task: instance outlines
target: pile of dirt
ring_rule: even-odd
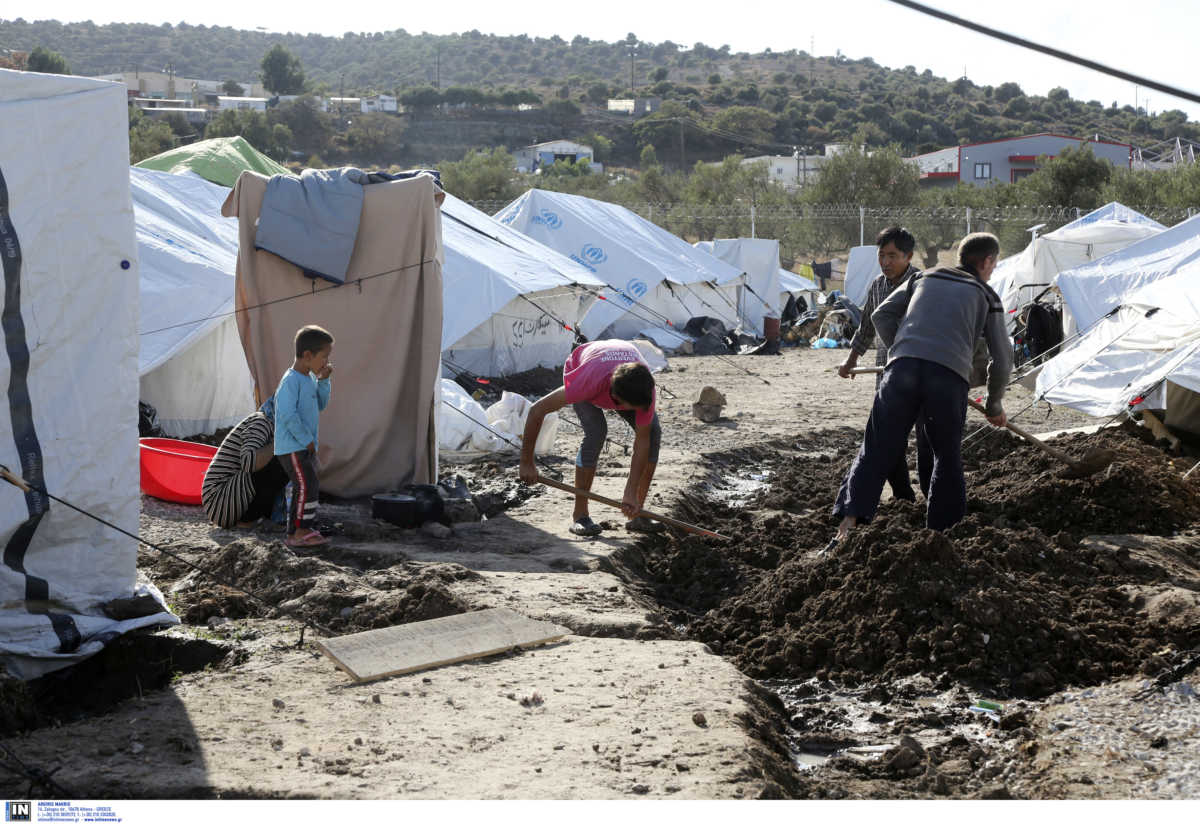
[[[756,469],[769,469],[772,487],[741,507],[722,506],[697,494],[681,500],[677,515],[738,538],[727,545],[695,538],[650,539],[620,559],[651,583],[659,596],[683,608],[672,618],[755,677],[826,677],[846,682],[942,673],[1002,694],[1043,695],[1068,684],[1091,684],[1135,672],[1165,645],[1193,646],[1200,641],[1200,629],[1149,623],[1137,613],[1123,585],[1157,580],[1162,570],[1125,565],[1079,543],[1090,532],[1169,534],[1200,519],[1200,491],[1182,481],[1158,450],[1116,432],[1058,441],[1072,455],[1101,446],[1115,450],[1119,459],[1110,470],[1087,479],[1063,480],[1057,464],[1032,447],[1015,444],[968,475],[968,517],[945,534],[924,529],[924,507],[895,500],[884,505],[874,523],[859,528],[834,554],[820,553],[836,525],[828,509],[858,442],[851,432],[835,431],[781,446],[776,457],[751,456]],[[735,454],[711,459],[725,473],[742,457]]]
[[[197,571],[188,572],[166,589],[167,597],[186,624],[204,624],[214,617],[236,618],[265,616],[276,608],[308,619],[338,632],[355,632],[467,612],[467,605],[448,590],[452,583],[477,576],[458,564],[419,565],[400,562],[377,568],[357,568],[347,556],[334,559],[298,555],[280,542],[260,543],[249,539],[232,542],[202,562],[204,568],[258,596],[254,599]],[[160,582],[179,563],[160,560],[155,576]]]

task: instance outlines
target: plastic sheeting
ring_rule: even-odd
[[[5,310],[6,353],[0,357],[0,382],[9,387],[7,409],[0,416],[0,463],[65,500],[136,535],[139,521],[138,423],[134,410],[138,378],[138,261],[128,174],[126,93],[124,85],[81,78],[0,70],[0,118],[11,127],[0,130],[0,169],[6,190],[7,213],[0,221],[3,270],[8,288]],[[36,492],[25,495],[6,485],[0,492],[0,539],[6,547],[0,562],[0,662],[15,677],[33,678],[82,660],[122,633],[141,626],[177,623],[154,588],[137,582],[135,541]],[[110,618],[104,610],[116,600],[148,595],[135,617]],[[11,366],[27,358],[27,371]]]
[[[1118,305],[1136,288],[1169,276],[1200,257],[1200,216],[1196,216],[1099,259],[1059,274],[1058,286],[1079,329],[1086,329]]]
[[[782,307],[779,302],[780,291],[779,244],[777,240],[746,238],[737,238],[698,242],[695,246],[708,252],[718,259],[744,272],[737,282],[737,313],[743,329],[760,336],[764,334],[764,317],[778,318]]]
[[[505,391],[499,400],[486,410],[454,381],[443,378],[440,383],[440,398],[437,426],[440,452],[445,456],[468,458],[491,452],[516,451],[523,438],[524,426],[532,405],[525,397]],[[552,450],[559,423],[559,413],[553,412],[545,417],[534,447],[535,455],[543,455]]]
[[[208,433],[233,425],[254,410],[253,385],[233,316],[235,272],[238,244],[237,221],[222,217],[219,208],[230,190],[191,174],[173,174],[136,168],[129,170],[140,262],[139,373],[141,377],[139,399],[156,407],[163,432],[173,438]]]
[[[1034,238],[1023,251],[1001,261],[992,275],[990,284],[1002,300],[1010,326],[1015,320],[1017,312],[1044,291],[1058,284],[1060,273],[1104,257],[1163,231],[1165,227],[1133,210],[1116,203],[1110,203],[1050,233]],[[1069,335],[1072,331],[1073,314],[1069,314],[1065,321],[1064,331]]]
[[[844,295],[861,308],[865,303],[871,282],[881,273],[878,258],[878,248],[873,245],[851,247],[847,261],[843,290]]]
[[[443,356],[451,366],[488,376],[506,375],[540,366],[559,366],[569,353],[575,337],[573,328],[579,324],[605,283],[585,267],[448,194],[442,206],[445,257],[444,286]]]
[[[1050,402],[1066,405],[1095,416],[1114,415],[1140,396],[1149,409],[1165,406],[1160,384],[1167,381],[1200,393],[1200,262],[1194,262],[1157,281],[1132,289],[1120,297],[1121,309],[1101,321],[1042,367],[1037,379],[1037,394]],[[1139,273],[1133,271],[1127,282],[1136,282]]]
[[[532,189],[498,212],[496,219],[582,264],[607,284],[605,300],[593,306],[581,324],[583,333],[592,340],[605,336],[633,339],[648,325],[681,328],[689,318],[699,315],[721,316],[729,322],[737,310],[728,297],[715,289],[742,276],[742,271],[713,257],[621,206],[584,197]]]

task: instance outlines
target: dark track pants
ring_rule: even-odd
[[[312,530],[318,505],[319,482],[313,455],[306,450],[276,456],[286,472],[292,484],[292,493],[288,514],[287,531],[289,535],[294,534],[300,527]]]
[[[965,513],[966,497],[961,455],[961,439],[966,414],[967,382],[952,370],[930,361],[913,358],[899,358],[887,367],[874,401],[862,444],[838,493],[833,513],[838,517],[855,516],[861,522],[868,522],[876,513],[884,482],[895,470],[906,450],[909,430],[918,422],[924,430],[931,458],[925,462],[928,478],[918,462],[923,490],[927,490],[927,526],[932,529],[946,529],[959,521]]]

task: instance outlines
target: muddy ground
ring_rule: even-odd
[[[969,516],[943,535],[926,531],[920,506],[886,499],[878,517],[833,554],[820,552],[835,527],[828,509],[866,420],[874,382],[840,380],[830,371],[843,353],[789,349],[782,357],[678,358],[661,378],[664,449],[651,506],[732,536],[728,543],[678,535],[634,539],[608,510],[592,513],[612,528],[591,541],[567,533],[570,500],[559,492],[517,486],[510,457],[442,467],[467,479],[488,519],[454,524],[453,534],[403,529],[372,520],[362,503],[328,502],[319,518],[335,539],[328,549],[290,550],[271,526],[243,533],[210,527],[196,509],[143,498],[142,535],[180,558],[142,548],[139,565],[185,622],[169,632],[127,637],[83,666],[29,685],[5,685],[4,741],[31,769],[57,773],[33,792],[77,797],[552,798],[1200,798],[1200,678],[1186,667],[1200,640],[1200,483],[1180,476],[1196,460],[1173,460],[1139,432],[1115,430],[1058,439],[1073,455],[1100,444],[1118,453],[1112,468],[1085,480],[1063,480],[1049,458],[1001,433],[980,432],[968,453]],[[561,644],[356,686],[300,636],[298,615],[340,634],[502,605],[571,630]],[[596,491],[619,497],[631,436],[616,420]],[[1096,422],[1041,404],[1018,419],[1042,433]],[[720,421],[707,425],[691,417],[691,402],[706,383],[730,400]],[[0,787],[8,796],[24,795],[29,779],[0,770]],[[573,455],[579,432],[567,423],[558,430],[557,455]],[[196,563],[256,593],[251,598],[188,568]],[[1011,415],[1029,395],[1016,387],[1006,405]],[[550,457],[549,466],[570,471],[565,457]],[[982,698],[1003,707],[971,709]]]

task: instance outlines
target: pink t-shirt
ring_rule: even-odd
[[[586,402],[603,409],[618,409],[610,394],[612,373],[621,364],[631,362],[645,363],[636,345],[619,339],[586,343],[577,348],[568,356],[563,368],[564,394],[569,403]],[[637,426],[649,426],[654,418],[656,403],[656,389],[649,409],[635,411],[635,422]]]

